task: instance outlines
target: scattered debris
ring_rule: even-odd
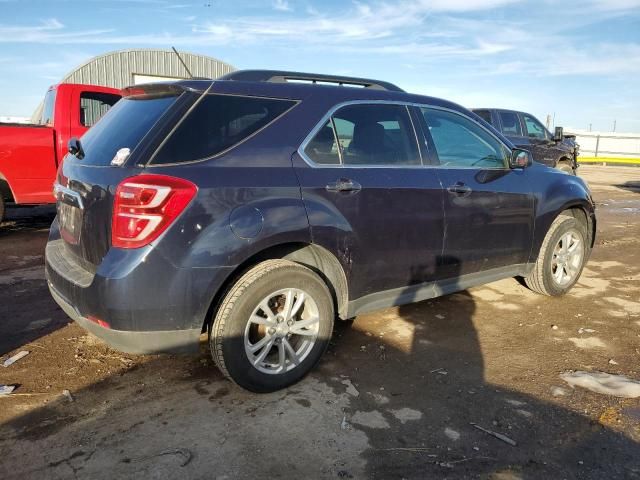
[[[383,345],[379,345],[379,353],[380,351],[379,358],[381,360],[386,360],[386,347]]]
[[[640,382],[633,380],[621,375],[614,375],[602,372],[595,372],[593,373],[581,371],[562,373],[559,377],[573,387],[578,386],[594,392],[609,395],[626,398],[635,398],[640,397]]]
[[[579,328],[578,330],[578,334],[589,333],[595,333],[596,331],[596,330],[589,328]]]
[[[6,368],[15,363],[21,359],[27,356],[30,352],[28,351],[20,351],[20,352],[9,358],[4,361],[3,366],[4,367]]]
[[[551,392],[554,397],[562,396],[566,396],[569,392],[565,389],[561,387],[553,387],[552,392]]]
[[[554,330],[558,330],[558,326],[557,325],[553,325],[550,327]]]
[[[470,423],[471,425],[480,430],[506,443],[512,446],[517,446],[516,442],[510,438],[502,434],[486,429],[483,427],[474,423]]]
[[[8,395],[12,393],[15,389],[16,387],[12,385],[0,385],[0,396],[3,395]]]
[[[74,399],[69,390],[65,389],[62,393],[69,401],[69,402],[73,402],[74,400]]]
[[[526,405],[526,402],[521,401],[513,399],[505,399],[505,402],[509,403],[510,405],[517,406],[522,406]]]
[[[187,449],[181,448],[176,449],[166,450],[156,454],[152,455],[148,455],[140,457],[130,460],[130,462],[139,462],[148,460],[152,459],[156,457],[168,455],[175,455],[182,458],[180,465],[182,467],[186,466],[190,462],[193,457],[192,453]]]
[[[378,450],[387,451],[398,451],[419,452],[427,452],[431,450],[432,450],[432,448],[422,447],[395,447],[391,448],[387,448],[381,449]],[[429,457],[437,457],[437,455],[433,454],[429,455],[427,456]]]
[[[529,411],[522,409],[517,409],[516,412],[526,418],[530,418],[533,417],[533,414]]]
[[[450,440],[455,441],[459,440],[460,436],[460,433],[448,427],[444,430],[445,435],[450,439]]]
[[[372,393],[368,392],[373,398],[376,403],[380,405],[383,405],[389,403],[389,398],[385,396],[380,394]]]
[[[343,418],[340,426],[342,430],[346,430],[351,428],[349,423],[346,419],[346,415],[343,415]]]
[[[441,320],[445,319],[445,316],[441,314],[436,314],[435,317]]]
[[[430,371],[430,373],[437,373],[442,375],[446,375],[449,373],[442,367],[435,369]]]
[[[11,393],[10,397],[16,397],[21,396],[26,397],[51,395],[51,393]],[[2,397],[2,395],[1,390],[2,386],[0,386],[0,397]]]
[[[609,364],[614,365],[618,365],[618,362],[613,359],[610,359],[608,362]]]
[[[359,396],[359,392],[348,378],[340,382],[344,385],[347,386],[346,393],[347,393],[352,396],[357,397]]]

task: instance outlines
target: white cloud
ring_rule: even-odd
[[[554,24],[548,24],[548,12],[532,12],[531,18],[511,17],[503,19],[490,13],[472,17],[459,12],[479,9],[490,10],[515,0],[420,0],[411,2],[406,0],[393,4],[387,2],[365,3],[357,1],[338,10],[321,11],[311,8],[297,16],[240,16],[194,24],[190,30],[177,33],[173,31],[125,34],[109,28],[80,30],[65,26],[58,18],[47,19],[33,25],[0,25],[0,43],[21,43],[147,46],[174,46],[186,47],[226,45],[289,49],[292,45],[314,51],[361,54],[390,59],[397,64],[410,64],[417,68],[449,65],[456,59],[465,59],[455,70],[474,76],[522,74],[537,76],[553,76],[577,74],[600,75],[640,74],[640,43],[600,44],[569,37],[564,30],[587,23],[586,14],[578,15],[568,12]],[[628,8],[640,0],[612,0],[617,9]],[[289,6],[286,0],[273,3],[274,8],[282,9]],[[190,23],[197,22],[195,15],[183,19]],[[597,22],[598,15],[592,15],[590,22]],[[591,2],[593,8],[604,1]]]
[[[289,4],[287,0],[276,0],[273,4],[273,8],[278,11],[289,12],[293,10],[292,8]]]

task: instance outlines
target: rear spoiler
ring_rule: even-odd
[[[121,92],[124,97],[150,96],[154,97],[177,96],[187,91],[202,92],[210,86],[210,81],[206,83],[206,88],[194,88],[183,81],[178,81],[176,82],[164,82],[136,85],[123,88]]]

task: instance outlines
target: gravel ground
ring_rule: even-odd
[[[249,394],[225,380],[212,364],[204,347],[199,357],[136,356],[117,353],[73,324],[50,299],[43,277],[43,250],[53,213],[50,208],[10,209],[0,232],[0,356],[28,349],[31,353],[9,368],[0,368],[0,384],[19,385],[14,394],[0,398],[0,478],[230,478],[478,478],[505,479],[640,478],[640,399],[622,399],[568,386],[559,375],[574,370],[606,372],[640,380],[640,168],[582,166],[579,173],[590,182],[598,205],[598,236],[595,250],[579,284],[565,298],[547,298],[533,294],[515,280],[506,280],[433,300],[358,317],[352,325],[338,324],[333,344],[317,369],[306,380],[284,391],[265,395]],[[486,430],[503,435],[500,440]]]

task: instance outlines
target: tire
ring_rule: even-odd
[[[4,200],[1,195],[0,198],[0,224],[1,224],[4,218],[5,209],[5,205]]]
[[[564,162],[565,161],[560,161],[557,165],[556,167],[557,169],[565,172],[571,175],[575,175],[575,172],[570,163]]]
[[[578,280],[589,255],[588,235],[585,225],[570,214],[561,214],[553,222],[542,244],[538,258],[533,269],[524,279],[527,286],[532,290],[538,293],[551,296],[560,296],[568,292]],[[574,245],[576,249],[572,255],[571,250]],[[568,251],[563,250],[566,244]]]
[[[286,387],[299,381],[316,365],[328,346],[332,333],[335,313],[331,293],[321,278],[308,268],[287,260],[267,260],[252,268],[236,281],[224,297],[209,327],[209,342],[213,360],[226,377],[245,389],[258,393],[272,392]],[[291,352],[295,352],[296,362]],[[287,308],[291,315],[286,314]]]

